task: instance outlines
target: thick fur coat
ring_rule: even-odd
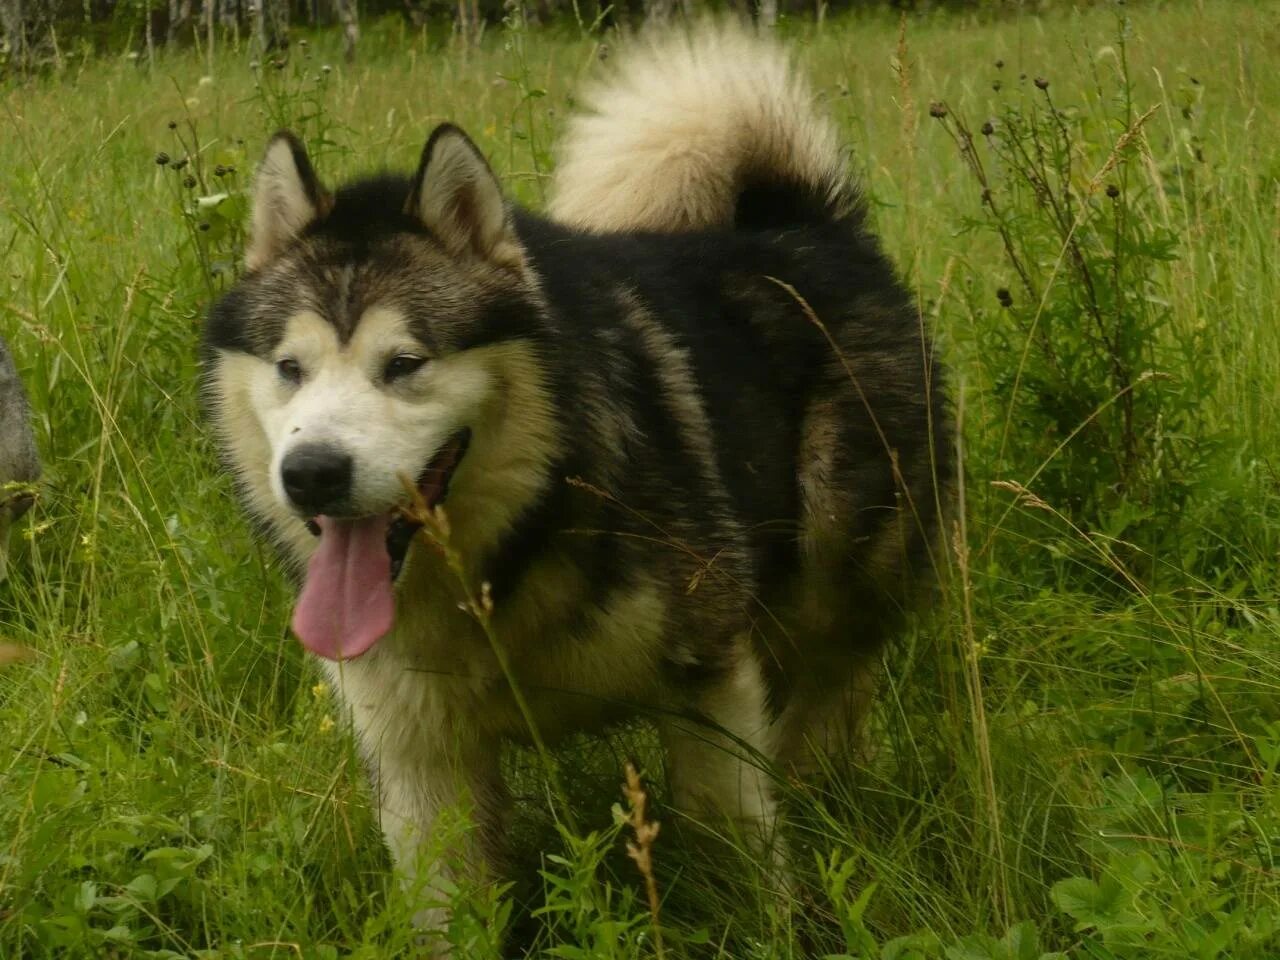
[[[497,761],[503,740],[528,741],[529,726],[489,639],[458,601],[488,585],[492,629],[541,736],[586,730],[642,712],[655,719],[668,753],[673,802],[696,816],[729,816],[766,836],[776,811],[770,779],[779,769],[804,775],[827,753],[845,751],[871,691],[872,662],[928,571],[949,447],[934,351],[918,310],[871,236],[834,131],[781,46],[723,23],[636,42],[567,128],[547,216],[511,207],[478,149],[448,124],[431,135],[414,177],[376,177],[327,191],[295,137],[274,138],[257,175],[246,276],[210,310],[204,345],[211,419],[250,514],[280,548],[301,582],[294,627],[341,691],[373,773],[386,837],[403,871],[429,883],[438,867],[417,857],[443,807],[469,796],[479,823],[472,863],[501,866],[505,792]],[[429,506],[443,506],[462,581],[401,515],[406,479]],[[418,921],[437,927],[446,917],[428,908]]]

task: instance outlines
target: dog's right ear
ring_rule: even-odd
[[[522,267],[524,263],[520,245],[511,226],[500,185],[480,150],[460,128],[446,122],[434,129],[425,146],[404,212],[422,224],[455,256],[475,256],[506,267]]]
[[[280,131],[273,136],[258,167],[254,180],[250,234],[245,256],[246,267],[252,271],[272,260],[311,223],[327,214],[332,205],[332,196],[320,184],[301,141],[289,131]]]

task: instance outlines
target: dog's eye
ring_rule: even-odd
[[[426,358],[408,354],[402,354],[391,358],[387,363],[383,373],[384,381],[388,383],[407,376],[417,371],[427,362]]]
[[[279,359],[276,363],[276,370],[281,379],[291,384],[300,384],[302,377],[302,370],[298,362],[292,358],[287,357]]]

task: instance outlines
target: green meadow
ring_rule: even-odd
[[[947,364],[958,443],[957,510],[933,559],[942,588],[883,657],[883,679],[863,753],[820,785],[782,783],[798,880],[789,890],[664,828],[652,849],[662,910],[653,916],[618,809],[624,760],[637,757],[664,827],[662,759],[644,725],[562,747],[555,793],[531,756],[508,758],[520,802],[511,826],[524,866],[511,886],[458,889],[450,937],[457,957],[875,958],[881,960],[1280,958],[1280,190],[1280,6],[1241,0],[1189,0],[986,13],[871,14],[785,20],[779,27],[845,135],[886,249],[915,293]],[[265,138],[284,125],[303,134],[324,179],[385,167],[410,169],[435,123],[457,121],[487,153],[513,198],[538,207],[554,167],[554,140],[581,84],[626,41],[577,23],[489,28],[477,47],[459,45],[440,22],[418,30],[395,18],[367,25],[357,61],[344,64],[337,34],[297,36],[283,62],[221,36],[214,47],[130,57],[63,49],[55,70],[0,86],[0,323],[29,389],[45,471],[38,502],[16,528],[0,608],[0,958],[385,958],[409,951],[411,904],[394,880],[340,705],[286,630],[293,597],[277,563],[244,522],[200,411],[196,347],[205,306],[234,277],[243,240],[244,191]]]

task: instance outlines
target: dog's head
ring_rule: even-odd
[[[208,399],[226,453],[240,480],[250,508],[308,566],[294,629],[309,647],[324,656],[357,656],[389,629],[395,613],[392,586],[413,540],[414,528],[398,517],[410,482],[430,507],[448,500],[452,528],[465,546],[491,547],[521,508],[540,491],[555,444],[543,373],[545,308],[496,179],[475,145],[458,128],[445,124],[430,136],[414,177],[365,179],[331,193],[322,186],[299,140],[285,132],[270,141],[255,180],[245,278],[212,309],[205,337]]]

